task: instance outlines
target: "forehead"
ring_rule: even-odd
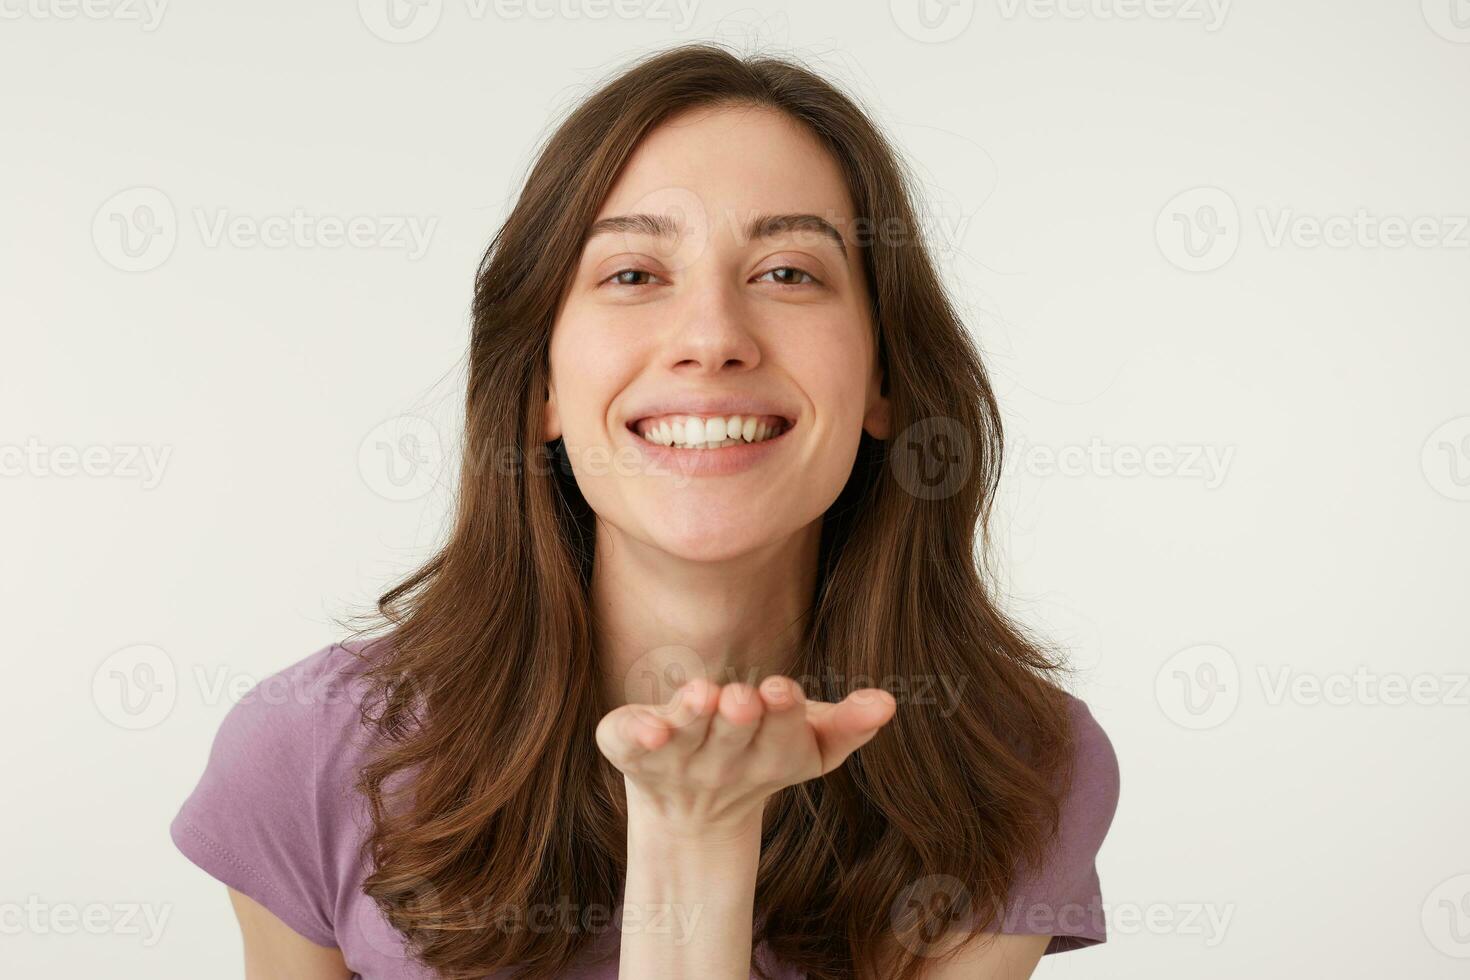
[[[711,218],[744,217],[754,213],[817,213],[846,232],[854,212],[841,168],[821,142],[800,123],[781,112],[761,105],[693,109],[660,123],[635,149],[596,217],[637,212],[664,212],[682,200],[697,199]]]

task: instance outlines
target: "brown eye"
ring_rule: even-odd
[[[779,285],[796,286],[819,283],[815,277],[800,268],[787,266],[774,268],[761,275],[758,279],[781,273],[794,274],[795,277],[805,276],[808,281],[793,281],[790,275],[773,280]]]
[[[624,277],[633,276],[649,276],[652,274],[644,270],[631,268],[618,271],[603,281],[605,283],[617,280],[616,285],[637,286],[646,284],[646,282],[629,281]]]

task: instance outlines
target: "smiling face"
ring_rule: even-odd
[[[691,110],[652,131],[635,150],[599,211],[562,301],[551,336],[545,439],[563,438],[578,487],[601,521],[641,542],[689,560],[721,560],[771,545],[822,517],[851,474],[862,430],[887,439],[889,424],[849,196],[838,163],[803,126],[774,109],[741,107]],[[738,433],[708,424],[740,415]],[[709,439],[722,434],[738,443],[713,447]],[[683,448],[697,436],[707,448]]]

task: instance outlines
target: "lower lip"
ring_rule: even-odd
[[[714,449],[690,449],[662,445],[650,442],[631,429],[624,427],[625,431],[649,460],[671,475],[700,476],[722,476],[735,474],[750,469],[769,457],[785,444],[794,428],[794,424],[789,426],[779,435],[759,442],[745,443]]]

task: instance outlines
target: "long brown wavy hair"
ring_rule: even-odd
[[[964,692],[951,714],[900,688],[895,719],[833,773],[780,791],[769,805],[758,874],[754,943],[812,978],[917,978],[938,927],[995,928],[1016,876],[1044,859],[1071,776],[1071,733],[1065,696],[1051,678],[1062,663],[1000,610],[989,589],[991,558],[985,532],[1001,469],[1002,425],[986,372],[930,261],[900,158],[854,100],[798,62],[697,42],[645,56],[580,102],[544,142],[513,208],[479,265],[473,298],[463,458],[452,530],[434,557],[381,596],[370,619],[392,633],[366,663],[363,714],[380,747],[358,782],[374,822],[363,847],[371,870],[363,886],[420,960],[453,980],[510,968],[523,980],[553,978],[596,949],[594,928],[504,928],[505,918],[532,908],[613,909],[620,905],[626,858],[624,777],[598,752],[593,733],[604,712],[588,599],[594,519],[558,443],[541,444],[551,328],[589,226],[632,151],[662,120],[696,107],[769,106],[806,125],[840,164],[857,216],[880,233],[859,243],[895,439],[862,438],[851,477],[823,518],[817,585],[793,676],[802,679],[809,697],[832,701],[891,678]]]

